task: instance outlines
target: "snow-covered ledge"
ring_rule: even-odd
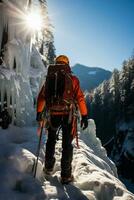
[[[121,183],[117,177],[115,165],[108,158],[106,154],[105,150],[102,146],[101,143],[95,135],[95,124],[93,120],[89,120],[89,127],[86,131],[81,131],[81,138],[79,141],[80,149],[74,148],[74,154],[72,166],[72,169],[74,177],[74,183],[67,185],[63,186],[60,182],[60,169],[61,153],[62,149],[61,144],[61,140],[58,141],[56,147],[56,162],[53,174],[52,176],[44,178],[43,172],[44,160],[44,155],[45,145],[44,147],[45,137],[42,141],[41,151],[37,173],[36,180],[32,174],[32,168],[34,163],[38,142],[38,138],[36,134],[37,130],[34,128],[20,128],[12,126],[7,130],[0,129],[0,158],[1,162],[0,167],[0,178],[1,182],[0,193],[0,199],[4,199],[8,200],[12,199],[45,200],[50,199],[65,200],[69,199],[74,200],[120,200],[134,200],[134,195],[126,189],[126,187]],[[76,146],[75,139],[74,141],[74,146]],[[87,143],[85,145],[84,139]]]

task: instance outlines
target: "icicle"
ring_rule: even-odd
[[[12,77],[11,82],[12,86],[11,90],[12,98],[12,119],[13,123],[15,123],[15,119],[16,107],[16,95],[15,84],[14,77]]]
[[[10,86],[10,81],[7,81],[6,89],[7,99],[7,108],[10,108],[10,96],[11,88],[10,90],[11,84]]]
[[[0,12],[0,25],[1,29],[0,34],[0,53],[1,51],[2,38],[3,29],[2,22],[2,14]],[[1,6],[0,8],[1,10]]]
[[[15,100],[15,94],[13,84],[13,80],[11,80],[12,86],[11,93],[11,97],[12,107],[11,105],[12,111],[12,123],[14,123],[15,119],[15,114],[14,116],[15,112],[15,103],[14,98]]]
[[[4,81],[2,79],[1,84],[1,106],[2,110],[4,106],[4,96],[5,92]]]

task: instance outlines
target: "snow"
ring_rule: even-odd
[[[61,140],[57,141],[56,152],[56,162],[54,170],[53,175],[46,178],[43,173],[43,166],[45,146],[44,144],[46,140],[45,134],[44,133],[41,147],[41,151],[37,173],[36,180],[32,174],[32,169],[36,158],[35,153],[36,155],[38,140],[38,136],[36,135],[37,129],[36,127],[19,128],[20,127],[10,126],[9,129],[5,130],[0,129],[0,178],[1,182],[0,193],[0,199],[13,200],[17,199],[22,200],[26,199],[29,200],[47,200],[51,199],[64,200],[68,199],[75,200],[84,200],[88,199],[93,200],[115,200],[119,199],[124,200],[134,200],[134,195],[126,189],[126,187],[119,180],[117,176],[116,168],[113,162],[107,157],[105,149],[102,146],[100,140],[96,136],[95,125],[94,121],[90,119],[88,129],[84,131],[79,129],[80,139],[79,138],[80,149],[74,147],[74,155],[73,160],[72,166],[74,178],[74,183],[67,185],[62,185],[59,180],[60,178],[60,174],[61,144]],[[74,141],[74,146],[76,147],[75,139]]]
[[[91,71],[87,73],[90,75],[96,75],[97,71]]]
[[[43,62],[42,61],[42,57],[38,51],[37,50],[35,46],[33,45],[31,56],[31,64],[29,77],[30,81],[31,88],[34,100],[35,98],[36,100],[38,92],[45,80],[46,75],[47,71],[44,66]]]

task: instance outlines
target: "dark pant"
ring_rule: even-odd
[[[50,169],[53,168],[55,161],[54,152],[55,154],[55,146],[57,137],[56,134],[57,130],[61,125],[62,131],[62,149],[61,168],[61,177],[67,177],[71,176],[71,172],[72,168],[71,166],[73,155],[73,148],[72,143],[73,137],[71,133],[72,127],[72,123],[69,124],[68,121],[68,115],[63,116],[59,115],[57,116],[51,116],[51,125],[48,130],[48,139],[46,145],[46,150],[45,163],[45,167],[46,169]]]

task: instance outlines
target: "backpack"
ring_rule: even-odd
[[[73,97],[74,96],[73,91],[73,84],[71,70],[69,66],[70,65],[56,64],[54,65],[50,65],[48,68],[48,72],[46,77],[45,88],[45,94],[46,106],[49,111],[50,109],[50,112],[59,112],[66,113],[70,111],[70,107],[74,100]]]

